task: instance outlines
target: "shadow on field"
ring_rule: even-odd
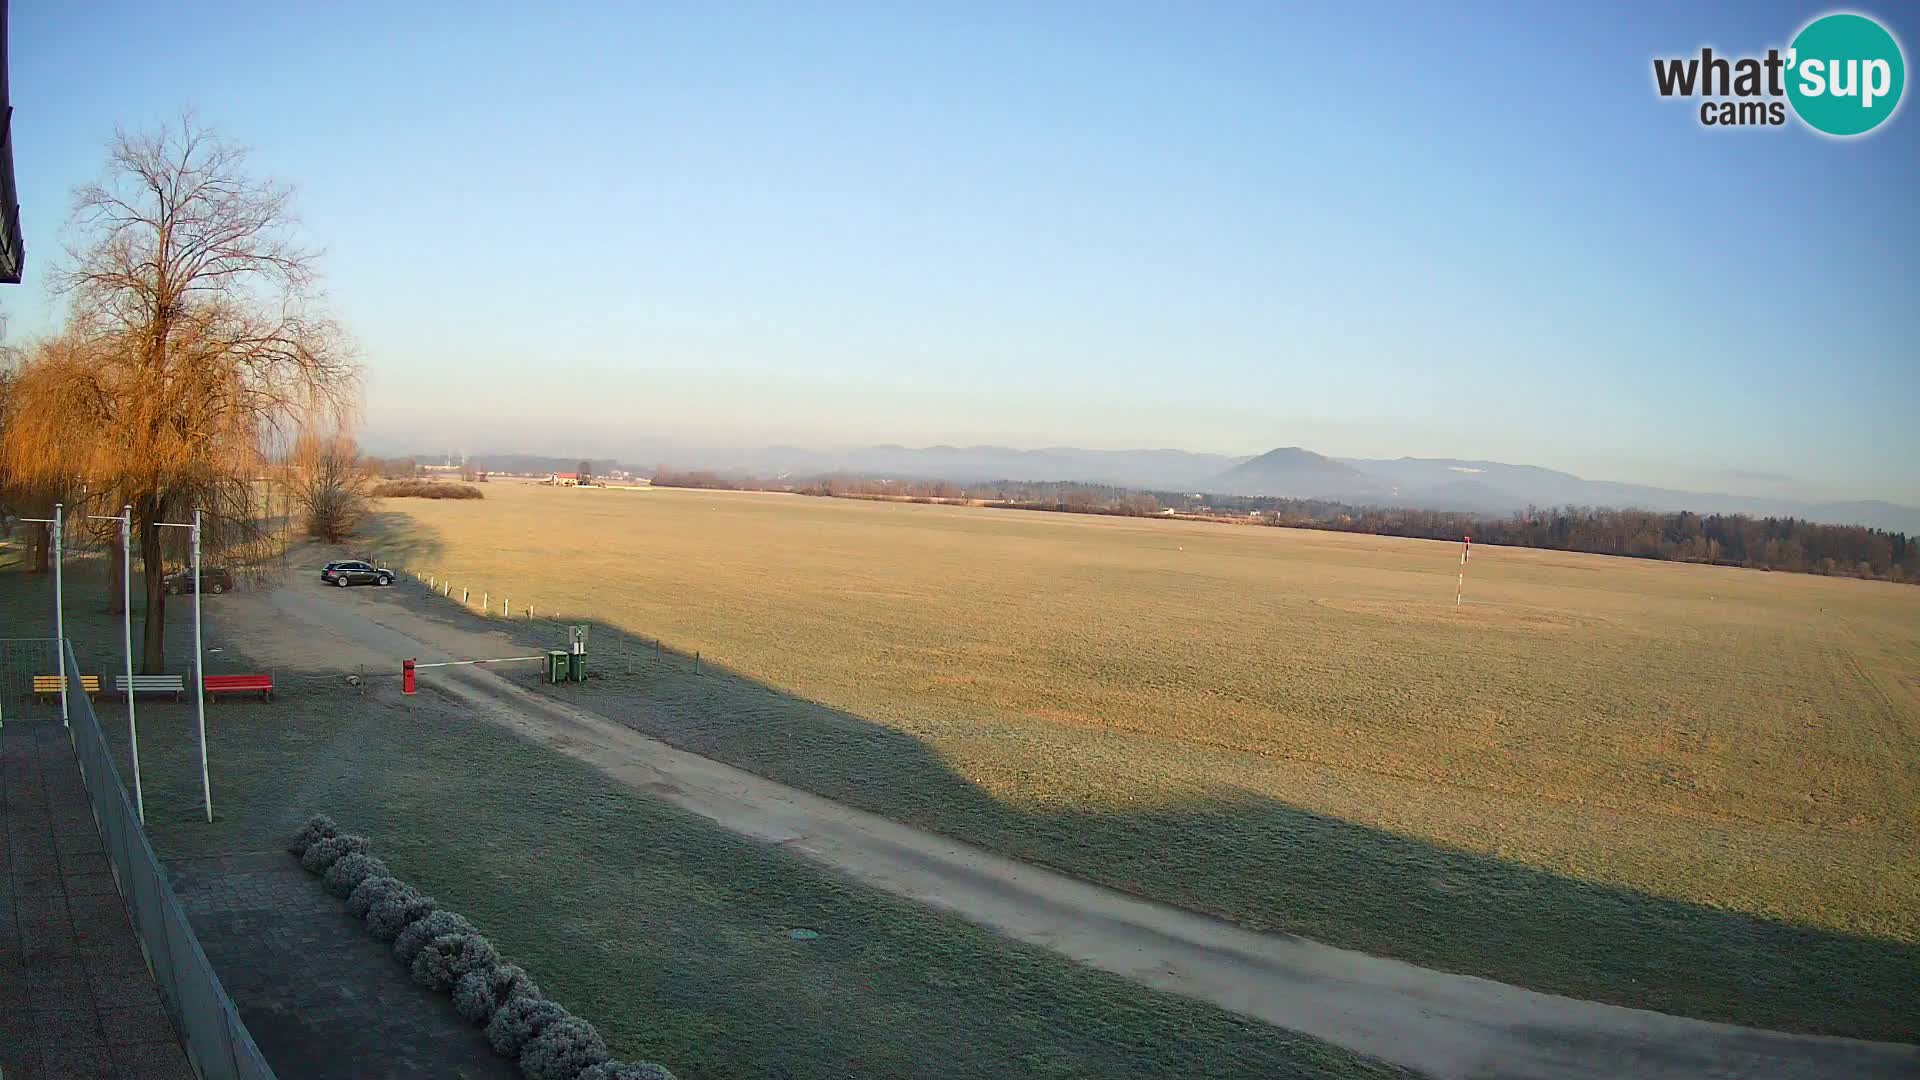
[[[1581,998],[1774,1029],[1907,1041],[1920,1041],[1920,945],[1844,934],[1595,884],[1346,822],[1239,789],[1224,789],[1210,799],[1115,812],[1009,804],[974,785],[932,746],[902,732],[802,698],[680,653],[615,625],[593,626],[587,683],[546,688],[532,671],[498,672],[674,745],[859,808],[1143,896],[1215,914],[1252,928],[1296,933],[1330,944]],[[410,585],[392,590],[392,599],[426,618],[465,630],[484,625],[533,650],[564,646],[564,630],[557,622],[486,619]],[[443,553],[438,536],[399,514],[380,514],[378,551],[394,564],[427,562]],[[997,766],[1045,773],[1049,761],[1001,759]]]
[[[794,853],[748,839],[497,725],[464,723],[468,710],[431,692],[403,700],[390,684],[359,697],[321,649],[272,701],[238,700],[207,710],[215,820],[204,820],[193,704],[143,699],[139,714],[148,829],[179,890],[238,907],[281,903],[259,869],[285,867],[309,900],[266,920],[293,937],[265,943],[258,919],[196,908],[191,917],[240,1010],[284,1076],[311,1059],[327,1025],[358,1024],[349,1038],[326,1044],[346,1070],[373,1060],[479,1074],[419,1028],[417,1010],[383,1008],[382,982],[416,997],[422,992],[365,936],[340,939],[366,960],[321,956],[288,979],[285,953],[301,958],[339,935],[300,931],[299,919],[316,913],[338,924],[347,914],[289,861],[281,845],[307,814],[326,811],[369,838],[397,873],[473,919],[506,956],[525,966],[553,999],[591,1020],[621,1058],[665,1060],[685,1080],[754,1076],[804,1080],[873,1076],[918,1080],[997,1080],[1009,1076],[1135,1080],[1198,1075],[1228,1080],[1386,1080],[1411,1074],[1310,1038],[1078,965],[880,891],[857,888]],[[83,668],[106,668],[117,655],[117,617],[70,609],[67,623]],[[45,632],[44,593],[24,575],[0,574],[0,624]],[[257,666],[245,616],[236,625],[216,616],[212,638],[235,663]],[[105,701],[98,712],[124,776],[131,775],[124,705]],[[169,665],[179,671],[191,656],[190,634],[177,608],[169,612]],[[356,603],[404,600],[403,589],[356,593]],[[320,1020],[296,1033],[285,1028],[286,1016]],[[444,1019],[456,1025],[447,999],[432,994]]]
[[[1571,996],[1776,1029],[1908,1041],[1920,1040],[1920,945],[1833,932],[1582,881],[1335,819],[1240,789],[1225,789],[1209,800],[1114,812],[1012,805],[981,790],[932,747],[911,735],[805,699],[686,655],[620,627],[597,621],[592,627],[589,681],[579,686],[543,687],[531,671],[510,675],[673,745],[866,810],[1150,898],[1220,915],[1248,927],[1293,932],[1332,944]],[[441,552],[439,538],[414,522],[388,521],[380,550],[418,559]],[[484,624],[533,649],[564,646],[564,633],[556,622],[489,619]],[[470,631],[481,617],[408,587],[397,597],[419,615]],[[1043,772],[1049,763],[1031,759],[1016,767]]]
[[[382,510],[371,513],[362,522],[361,535],[378,539],[344,545],[358,557],[368,558],[388,567],[431,565],[445,556],[445,546],[437,530],[425,529],[402,512]]]

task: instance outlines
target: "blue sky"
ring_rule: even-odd
[[[114,125],[148,126],[186,106],[253,148],[259,169],[296,185],[307,231],[324,248],[331,303],[360,340],[368,372],[367,439],[373,446],[652,456],[702,445],[940,443],[1172,447],[1241,454],[1294,443],[1336,455],[1481,457],[1560,467],[1592,477],[1753,492],[1879,497],[1920,504],[1920,303],[1916,303],[1920,118],[1910,105],[1869,138],[1829,141],[1802,128],[1707,131],[1690,105],[1653,94],[1651,57],[1780,47],[1824,5],[1541,5],[919,4],[867,5],[389,4],[170,6],[14,2],[11,41],[15,152],[29,255],[28,282],[0,296],[14,343],[45,332],[60,316],[45,288],[72,186],[97,174]],[[1911,63],[1920,25],[1910,9],[1867,7],[1904,40]]]

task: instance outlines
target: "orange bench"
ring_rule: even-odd
[[[66,681],[66,677],[55,674],[33,676],[33,692],[44,704],[59,697],[64,687],[70,692],[74,689],[73,684]],[[100,692],[100,677],[96,675],[78,675],[78,689],[86,693],[90,699]]]
[[[243,674],[239,675],[205,675],[202,681],[205,691],[209,699],[217,700],[217,695],[225,693],[259,692],[263,701],[270,701],[274,683],[270,674]]]

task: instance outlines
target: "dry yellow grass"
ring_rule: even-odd
[[[1169,900],[1348,944],[1576,993],[1754,1022],[1897,1035],[1912,1028],[1912,1005],[1854,1013],[1851,996],[1920,970],[1920,588],[1515,549],[1476,548],[1465,608],[1452,609],[1456,545],[1343,534],[730,493],[581,491],[494,483],[481,503],[386,502],[377,548],[421,572],[605,623],[596,652],[620,657],[621,631],[701,654],[780,693],[675,684],[664,669],[615,674],[591,692],[631,696],[663,737],[865,806]],[[1863,973],[1830,972],[1832,999],[1797,1007],[1792,970],[1744,971],[1739,953],[1789,949],[1754,920],[1719,922],[1717,912],[1760,917],[1833,938]],[[1696,947],[1728,964],[1724,988],[1660,980],[1661,957]],[[1605,910],[1647,936],[1632,943],[1569,941]],[[1503,920],[1570,921],[1533,942]],[[1593,909],[1567,908],[1591,884]]]

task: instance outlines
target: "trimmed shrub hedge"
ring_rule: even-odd
[[[539,998],[544,996],[538,987],[524,970],[517,965],[505,964],[494,968],[490,974],[493,990],[497,1001],[504,1002],[522,996]]]
[[[370,842],[364,837],[349,834],[320,839],[310,845],[301,856],[301,865],[310,873],[323,874],[338,860],[350,854],[366,854],[370,849]]]
[[[338,829],[332,819],[324,815],[314,815],[291,840],[288,851],[295,856],[303,856],[309,847],[320,840],[338,836]]]
[[[418,955],[435,939],[445,935],[477,934],[477,928],[462,916],[447,910],[437,910],[408,926],[395,938],[393,952],[396,959],[410,968]]]
[[[391,942],[408,927],[438,910],[437,902],[431,897],[419,894],[410,887],[403,886],[403,891],[396,891],[376,900],[369,908],[366,921],[370,933],[378,940]]]
[[[545,997],[523,969],[502,962],[497,952],[470,922],[392,876],[383,862],[371,855],[367,838],[343,833],[326,816],[315,816],[290,840],[288,849],[309,872],[320,875],[327,892],[346,899],[349,912],[364,920],[370,933],[381,941],[393,941],[393,953],[420,985],[451,993],[456,1013],[471,1023],[484,1025],[489,1044],[500,1055],[516,1059],[526,1080],[675,1080],[672,1073],[658,1064],[612,1062],[605,1042],[594,1027]]]
[[[457,980],[470,973],[483,973],[492,971],[499,963],[499,955],[482,935],[473,933],[443,935],[432,940],[416,956],[411,966],[411,975],[416,983],[439,991],[450,991]]]
[[[472,970],[456,979],[452,989],[456,1012],[472,1023],[485,1026],[499,1006],[517,997],[539,998],[544,995],[523,969],[515,965],[503,964],[486,969]]]
[[[370,492],[375,497],[415,497],[433,499],[484,499],[484,492],[477,487],[462,483],[410,480],[382,482]]]
[[[369,878],[390,876],[388,869],[383,862],[368,854],[356,853],[341,857],[331,865],[323,876],[323,886],[331,895],[347,899],[360,883]]]
[[[549,1025],[569,1016],[565,1009],[550,1000],[523,997],[501,1004],[487,1025],[486,1035],[494,1051],[504,1057],[518,1058],[523,1047]]]
[[[530,1080],[576,1080],[583,1069],[610,1061],[610,1054],[601,1036],[591,1024],[579,1018],[567,1016],[548,1025],[522,1048],[519,1061],[522,1072]]]
[[[455,1012],[468,1022],[483,1026],[489,1022],[499,1003],[491,972],[476,971],[467,973],[456,980],[451,991]]]
[[[363,879],[347,897],[348,911],[356,918],[366,920],[374,903],[399,891],[412,891],[395,877],[382,875],[374,875]]]

